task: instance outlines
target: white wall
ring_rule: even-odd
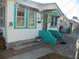
[[[60,21],[59,26],[64,26],[62,27],[68,28],[69,26],[69,21],[67,20],[63,21]]]
[[[8,0],[7,5],[7,25],[6,23],[7,27],[7,43],[18,41],[23,40],[28,40],[34,38],[38,36],[39,30],[43,29],[42,28],[42,23],[38,24],[37,22],[37,28],[35,29],[14,29],[14,26],[8,26],[10,25],[9,24],[11,21],[13,24],[14,25],[14,2],[15,4],[14,0]],[[37,14],[37,18],[38,16],[40,19],[39,20],[41,20],[40,15],[41,16],[38,12]],[[36,5],[32,4],[31,5],[31,6],[35,6],[36,8]],[[24,2],[22,3],[26,4],[28,3]],[[22,2],[22,0],[21,1],[19,0],[17,1]],[[38,21],[38,19],[36,20]]]

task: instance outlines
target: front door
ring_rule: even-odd
[[[43,30],[45,30],[46,32],[47,28],[47,18],[48,18],[47,14],[44,14],[43,17]]]

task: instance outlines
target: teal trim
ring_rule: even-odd
[[[16,9],[16,4],[14,4],[14,30],[16,27],[16,14],[17,16]]]
[[[32,29],[35,29],[35,12],[33,16],[34,22],[34,28]]]
[[[28,22],[27,20],[28,24],[28,28],[31,29],[35,29],[37,26],[37,13],[36,10],[33,16],[34,22],[34,26],[33,27],[29,26],[29,13],[30,11],[28,9]]]
[[[34,19],[34,21],[35,25],[34,25],[36,29],[37,25],[37,12],[35,12]]]
[[[25,27],[17,27],[17,22],[16,24],[17,16],[17,8],[15,3],[14,8],[14,29],[25,29]],[[26,8],[25,11],[25,15],[26,25],[26,29],[30,28],[29,27],[29,9]],[[34,20],[34,25],[33,29],[35,29],[37,26],[37,12],[35,12],[33,16]],[[31,27],[30,29],[32,29]]]
[[[26,24],[25,27],[18,27],[17,25],[17,21],[16,23],[17,19],[17,7],[15,2],[14,7],[14,29],[26,29]],[[26,17],[25,20],[28,16],[27,17],[25,16],[23,17]]]
[[[49,21],[49,14],[47,14],[47,25],[48,25]],[[47,27],[48,27],[48,26],[47,26]]]
[[[41,16],[42,26],[42,31],[43,29],[43,24],[44,26],[43,21],[43,13]]]
[[[25,11],[26,17],[25,15],[26,19],[26,29],[28,29],[28,16],[29,18],[28,14],[29,16],[28,9],[26,9]]]

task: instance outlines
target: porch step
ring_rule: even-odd
[[[32,42],[28,44],[24,44],[13,47],[12,49],[17,50],[19,50],[32,46],[39,44],[38,42]]]

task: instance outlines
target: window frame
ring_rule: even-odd
[[[51,26],[52,27],[57,27],[57,24],[58,20],[56,19],[59,19],[55,16],[52,16],[54,17],[52,21],[52,17],[51,19],[52,24],[53,23]]]
[[[18,8],[23,6],[20,6],[20,4],[15,4],[15,12],[14,12],[16,15],[14,15],[15,17],[14,17],[15,18],[15,23],[14,23],[15,25],[14,25],[14,28],[17,28],[17,29],[25,29],[26,28],[26,13],[25,12],[26,11],[26,8],[23,7],[24,8],[24,11],[23,11],[24,12],[24,17],[23,16],[18,16]],[[17,25],[17,20],[18,20],[17,18],[19,17],[19,18],[24,18],[24,26],[19,26]],[[19,6],[19,7],[18,7]]]
[[[34,26],[29,26],[29,9],[31,8],[25,7],[24,12],[24,21],[25,25],[23,26],[17,26],[17,13],[18,5],[20,5],[22,4],[15,3],[14,8],[14,29],[35,29],[37,25],[36,26],[37,22],[36,24],[37,20],[37,12],[38,11],[34,10],[35,11],[34,15],[33,19],[34,17]],[[24,5],[22,5],[22,6],[23,6]]]
[[[37,12],[33,10],[34,11],[33,19],[34,21],[34,26],[29,26],[29,19],[30,13],[29,13],[28,18],[28,28],[31,29],[35,29],[36,28],[36,24],[37,20],[36,21],[37,17]],[[31,12],[29,11],[33,9],[30,9],[27,11],[29,12]]]

